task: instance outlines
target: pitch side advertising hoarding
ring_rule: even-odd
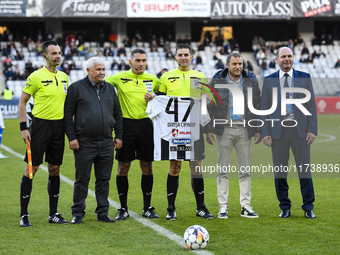
[[[127,17],[144,18],[158,18],[181,17],[210,17],[210,0],[160,0],[156,1],[148,0],[126,0],[127,8]]]
[[[39,17],[43,16],[43,0],[1,0],[0,3],[0,16],[9,16],[14,17],[12,16],[35,17]]]
[[[340,114],[340,97],[316,97],[316,102],[318,113],[319,114]]]
[[[329,0],[294,0],[293,3],[293,9],[292,16],[295,17],[317,17],[328,16],[332,16],[335,4],[335,1]]]
[[[270,0],[250,1],[246,1],[226,0],[220,1],[214,0],[211,4],[211,19],[290,19],[291,15],[291,0],[282,0],[278,1]]]
[[[97,17],[113,17],[117,18],[122,17],[126,17],[126,6],[125,1],[99,0],[63,0],[59,1],[53,0],[44,0],[44,16],[55,17],[86,17],[90,16]]]
[[[0,109],[2,112],[3,118],[18,118],[18,107],[19,99],[5,100],[1,99],[0,102]]]

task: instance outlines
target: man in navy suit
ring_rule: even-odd
[[[317,134],[317,113],[314,93],[310,74],[292,69],[294,59],[292,51],[287,47],[283,47],[278,50],[276,60],[280,67],[279,71],[265,77],[262,90],[261,105],[261,110],[266,110],[271,109],[273,102],[273,96],[278,98],[276,110],[268,115],[260,116],[264,124],[261,129],[264,144],[271,147],[274,167],[275,187],[281,210],[280,218],[286,218],[290,217],[291,202],[288,196],[288,189],[287,176],[289,169],[288,165],[290,149],[291,148],[295,159],[296,167],[299,176],[301,193],[303,200],[302,208],[305,212],[305,218],[314,219],[313,204],[315,198],[312,178],[310,170],[310,146],[314,141]],[[311,96],[309,100],[298,107],[300,104],[287,104],[286,107],[285,115],[281,115],[281,91],[286,87],[291,90],[304,88],[309,91]],[[283,98],[301,100],[306,97],[306,93],[292,93],[294,92],[284,93]],[[307,109],[307,113],[301,111]],[[294,167],[290,169],[294,172]],[[275,88],[277,92],[275,96]]]

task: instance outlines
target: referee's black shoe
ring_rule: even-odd
[[[143,211],[142,216],[145,217],[152,219],[154,219],[159,218],[159,217],[155,211],[154,212],[155,208],[154,207],[150,207],[146,210],[143,209]]]
[[[196,210],[196,216],[201,218],[210,219],[214,219],[214,216],[211,214],[210,213],[204,204],[200,209]]]
[[[27,215],[22,215],[20,219],[19,223],[21,227],[31,227],[32,225],[30,222],[28,216],[30,215],[25,214]]]
[[[129,217],[129,214],[126,208],[125,208],[118,209],[118,213],[117,211],[116,218],[114,218],[118,221],[123,221]]]
[[[97,221],[109,223],[115,223],[115,220],[109,217],[108,215],[104,215],[100,216],[98,215],[97,217]]]
[[[177,217],[175,209],[173,205],[170,205],[167,209],[166,221],[167,220],[172,221],[177,220]]]
[[[60,213],[56,213],[54,215],[50,216],[49,217],[49,223],[64,224],[68,224],[68,221],[64,219],[61,215],[63,214]]]

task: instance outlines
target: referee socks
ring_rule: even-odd
[[[57,213],[57,209],[59,196],[60,186],[60,176],[53,176],[49,175],[48,185],[47,187],[49,196],[50,212],[50,216],[55,215],[53,214]]]
[[[22,180],[20,186],[20,201],[21,211],[20,216],[27,215],[28,213],[28,206],[30,199],[32,188],[32,180],[24,175],[22,178]]]
[[[149,175],[146,175],[142,174],[141,183],[141,187],[143,195],[143,199],[144,205],[143,210],[147,211],[150,206],[151,202],[151,198],[153,185],[153,174]]]
[[[199,175],[195,175],[191,174],[191,183],[193,191],[195,195],[197,207],[197,209],[200,209],[204,203],[204,182],[202,174]]]
[[[174,209],[175,207],[175,201],[179,184],[179,176],[173,176],[169,174],[168,173],[167,184],[167,189],[168,207],[173,206]]]
[[[121,204],[121,208],[125,208],[127,211],[127,196],[129,185],[128,181],[128,177],[126,176],[121,176],[117,175],[116,180],[117,189],[119,198]]]

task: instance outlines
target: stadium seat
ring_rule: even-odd
[[[22,81],[18,80],[17,80],[15,81],[14,82],[14,88],[13,92],[16,97],[20,97],[21,96],[22,88],[23,88]]]
[[[84,42],[84,47],[86,48],[90,48],[91,46],[90,47],[90,42]]]
[[[176,48],[177,44],[176,42],[170,42],[170,47],[172,48]],[[173,50],[173,52],[174,52],[174,51]]]
[[[25,61],[24,60],[20,60],[19,62],[18,60],[18,67],[20,72],[23,73],[23,72],[25,68]]]
[[[14,90],[14,81],[12,80],[8,80],[6,84],[10,90],[11,89],[13,92]]]

